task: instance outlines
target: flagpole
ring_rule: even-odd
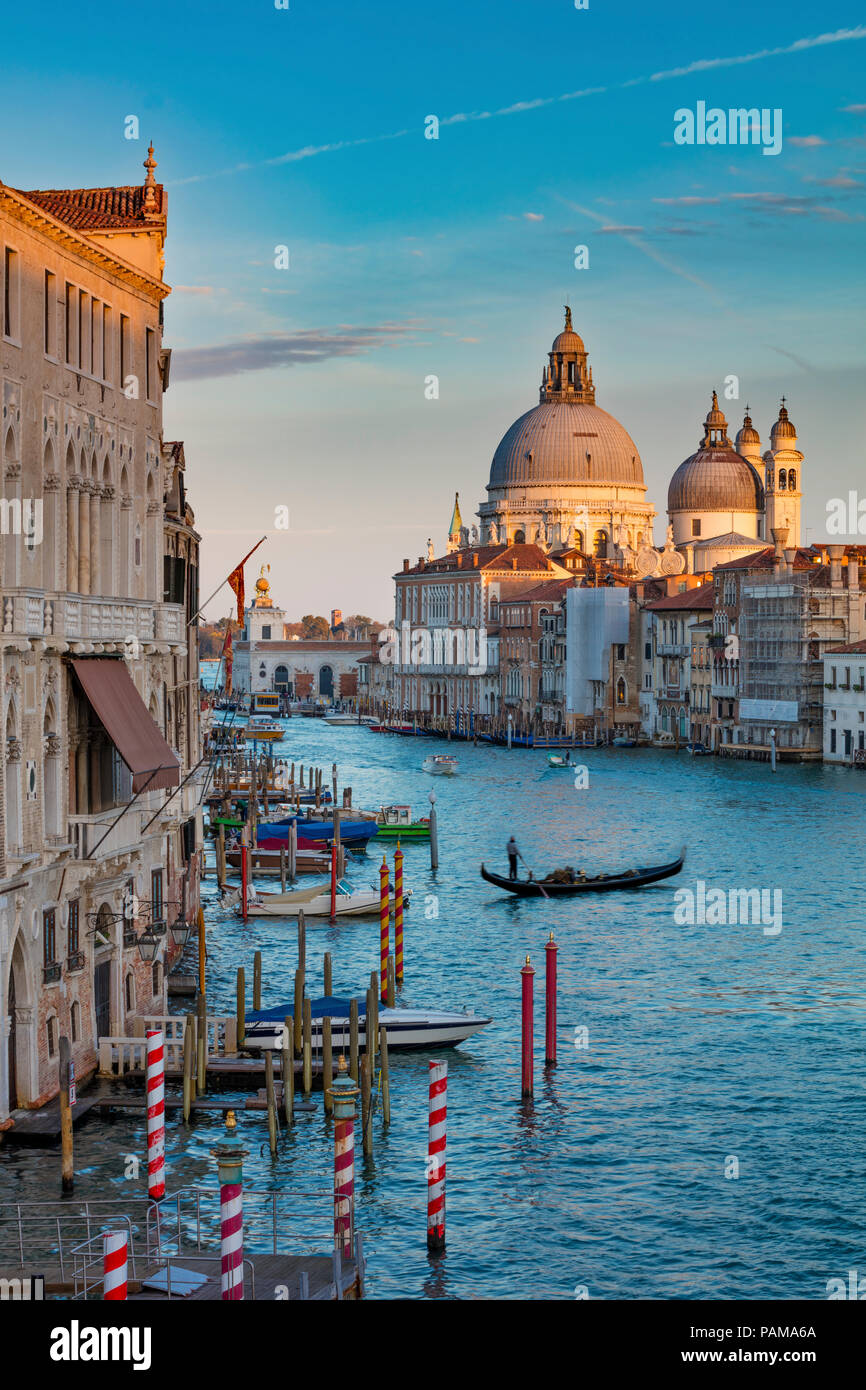
[[[208,605],[217,595],[228,581],[229,577],[228,575],[218,587],[192,617],[187,624],[187,628],[200,616]],[[267,532],[247,555],[234,567],[233,571],[242,567],[251,556],[267,538]]]

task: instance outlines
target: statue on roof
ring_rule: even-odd
[[[565,331],[573,331],[572,318],[572,312],[570,306],[566,304],[564,307],[565,309]]]
[[[431,538],[427,538],[427,558],[429,562],[435,558],[435,549]]]

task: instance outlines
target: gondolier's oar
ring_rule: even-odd
[[[541,881],[533,880],[536,883],[545,899],[550,900],[550,896],[544,889],[540,882]],[[530,878],[532,879],[532,873],[529,871],[528,866],[522,855],[518,849],[518,856],[526,868]]]

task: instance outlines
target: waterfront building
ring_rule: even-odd
[[[653,656],[654,668],[652,685],[655,692],[656,722],[651,734],[671,733],[679,743],[693,738],[691,708],[693,627],[713,612],[714,596],[713,585],[707,584],[662,597],[646,604],[646,610],[654,620]]]
[[[394,576],[396,587],[396,643],[386,659],[393,661],[395,698],[398,710],[438,718],[465,717],[467,722],[480,714],[490,719],[500,716],[503,696],[501,676],[495,685],[491,680],[492,660],[497,654],[488,647],[488,629],[499,629],[499,654],[502,659],[506,634],[499,608],[514,597],[551,580],[571,581],[566,570],[533,544],[515,543],[507,545],[475,545],[452,550],[438,558],[420,559],[415,567],[405,558],[402,570]]]
[[[275,605],[270,595],[270,582],[266,576],[269,566],[263,566],[255,587],[255,597],[245,611],[244,638],[234,644],[233,687],[240,693],[275,691],[297,701],[320,700],[327,703],[355,699],[359,694],[359,663],[370,656],[371,638],[352,637],[338,610],[332,610],[328,636],[318,639],[284,638],[285,610]]]
[[[694,742],[700,742],[709,750],[712,746],[712,651],[709,643],[713,630],[713,617],[709,617],[693,623],[690,630],[691,642],[690,681],[690,739]]]
[[[790,544],[799,546],[803,455],[797,449],[797,435],[783,400],[771,433],[770,448],[762,455],[759,435],[753,424],[747,405],[743,425],[732,444],[727,432],[728,426],[714,390],[698,450],[683,461],[672,476],[668,494],[668,514],[676,547],[685,557],[689,572],[707,574],[718,566],[742,558],[765,547],[775,528],[786,527]]]
[[[826,647],[824,654],[824,692],[823,761],[866,765],[866,639],[856,642]]]
[[[195,915],[202,839],[197,787],[182,782],[200,758],[196,615],[199,540],[186,496],[184,445],[162,440],[162,399],[169,382],[170,350],[163,344],[164,260],[168,202],[150,149],[143,186],[23,192],[0,183],[0,467],[2,471],[2,619],[0,635],[0,689],[3,693],[0,786],[0,1128],[17,1107],[37,1106],[57,1093],[59,1038],[68,1037],[78,1079],[95,1068],[99,1037],[131,1034],[148,1017],[166,1013],[166,969],[172,954],[171,923]],[[138,948],[146,929],[150,947]]]
[[[506,713],[511,715],[516,726],[534,731],[545,723],[542,707],[542,671],[539,647],[544,629],[544,620],[560,602],[567,589],[574,587],[571,578],[546,581],[521,593],[501,598],[499,604],[499,661],[501,696]]]

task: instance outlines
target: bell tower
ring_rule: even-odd
[[[788,544],[795,547],[801,544],[802,467],[804,456],[797,448],[798,439],[795,427],[789,418],[783,396],[778,418],[771,431],[770,448],[764,456],[766,471],[765,506],[765,535],[772,535],[775,528],[788,528]]]
[[[551,402],[564,402],[595,405],[595,394],[591,367],[587,367],[587,355],[582,338],[573,330],[571,307],[565,305],[565,327],[556,338],[549,353],[549,366],[544,368],[540,393],[540,403]]]

